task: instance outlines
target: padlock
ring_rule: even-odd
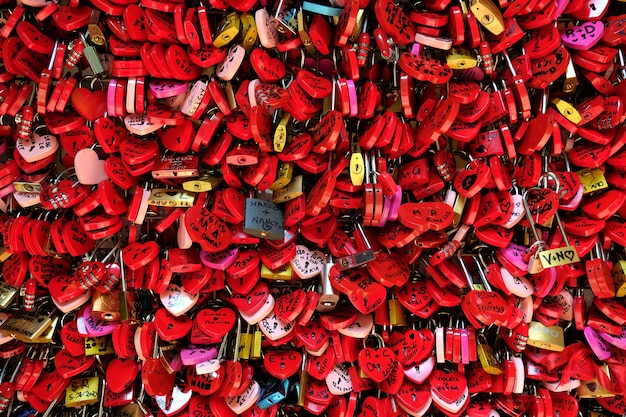
[[[284,238],[284,221],[282,212],[278,206],[274,203],[256,198],[247,198],[245,202],[245,208],[244,231],[250,235],[272,240],[279,240]]]

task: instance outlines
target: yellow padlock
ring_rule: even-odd
[[[560,114],[564,116],[568,120],[576,125],[582,121],[582,117],[575,107],[566,101],[562,99],[558,98],[552,98],[551,103],[555,105]]]
[[[226,46],[236,38],[240,31],[240,19],[239,15],[235,12],[231,12],[222,19],[217,26],[216,31],[217,35],[213,40],[213,46],[219,48]]]
[[[99,399],[99,379],[96,375],[92,377],[87,377],[72,379],[66,389],[65,404],[66,407],[82,407],[88,405],[97,403]]]
[[[504,20],[501,12],[497,6],[490,0],[471,0],[470,5],[470,9],[475,16],[478,22],[495,35],[498,35],[504,32]]]
[[[457,69],[457,70],[473,68],[478,65],[478,60],[476,56],[466,49],[462,48],[453,48],[447,56],[446,59],[447,64],[453,69]]]

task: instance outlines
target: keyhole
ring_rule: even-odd
[[[482,17],[483,24],[487,25],[493,22],[493,16],[488,14],[487,14]]]

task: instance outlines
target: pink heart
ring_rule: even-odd
[[[85,148],[78,151],[75,156],[74,163],[76,174],[80,183],[87,185],[95,185],[109,178],[104,169],[105,161],[100,159],[95,151],[89,148]]]
[[[53,154],[58,150],[59,146],[57,139],[51,135],[41,135],[34,133],[27,139],[18,138],[16,142],[16,148],[24,160],[30,163],[43,159]]]

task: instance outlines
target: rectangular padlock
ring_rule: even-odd
[[[0,281],[0,308],[5,309],[10,305],[15,298],[18,292],[17,288],[11,286],[4,281]]]
[[[52,319],[46,315],[33,313],[27,313],[23,311],[18,311],[6,320],[0,327],[0,334],[12,336],[26,343],[30,343],[45,332],[49,328],[52,323]]]
[[[98,75],[104,73],[105,69],[100,59],[100,57],[95,47],[87,42],[86,38],[81,34],[80,36],[82,41],[85,46],[83,53],[85,58],[86,58],[91,69],[94,75]]]
[[[197,177],[199,174],[198,168],[199,162],[198,156],[194,155],[178,155],[174,156],[162,156],[160,160],[156,162],[151,174],[155,179],[162,178],[184,178]]]
[[[272,199],[273,202],[277,204],[284,203],[291,200],[303,195],[303,175],[299,175],[294,177],[290,183],[286,186],[274,192]]]
[[[247,198],[245,202],[245,217],[243,230],[250,235],[270,240],[284,240],[284,221],[283,214],[280,208],[272,202],[263,200],[256,198]]]
[[[550,350],[559,352],[564,350],[564,338],[563,329],[558,326],[553,326],[547,327],[540,323],[532,320],[529,326],[529,334],[527,344],[531,346],[538,347],[542,349]]]
[[[99,379],[96,375],[92,377],[86,377],[73,379],[66,388],[65,403],[65,407],[81,407],[98,402],[99,396]]]
[[[98,291],[93,291],[91,314],[105,321],[120,321],[120,298],[118,290],[114,290],[105,294]]]

